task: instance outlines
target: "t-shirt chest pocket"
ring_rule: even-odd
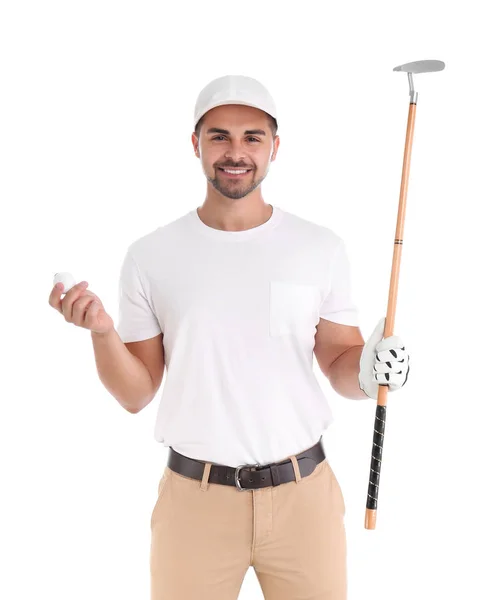
[[[317,326],[319,320],[318,313],[321,298],[319,288],[315,285],[295,282],[270,280],[269,317],[269,328],[270,336],[277,336],[286,334],[309,333]]]

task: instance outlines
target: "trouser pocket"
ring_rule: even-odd
[[[331,463],[327,463],[327,467],[329,472],[332,485],[332,490],[343,515],[345,515],[345,509],[346,511],[345,503],[342,490],[337,478],[330,464]]]
[[[163,498],[165,495],[171,475],[172,471],[166,467],[164,472],[159,482],[158,487],[158,493],[156,501],[152,512],[151,519],[151,528],[154,526],[156,519],[157,514],[161,506]]]

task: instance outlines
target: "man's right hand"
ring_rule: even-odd
[[[82,282],[72,287],[65,295],[63,299],[60,298],[63,293],[63,284],[58,284],[61,289],[57,289],[54,285],[49,297],[49,305],[62,314],[67,322],[89,330],[95,333],[104,334],[114,329],[114,324],[112,319],[104,309],[103,305],[98,296],[88,290],[86,285]]]

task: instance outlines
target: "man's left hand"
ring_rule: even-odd
[[[363,347],[360,362],[359,382],[360,388],[367,396],[377,400],[379,384],[389,385],[389,391],[399,390],[407,381],[409,370],[409,355],[401,338],[394,335],[383,339],[385,323],[385,317],[379,321],[374,331]]]

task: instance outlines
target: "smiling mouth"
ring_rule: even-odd
[[[238,178],[242,178],[248,174],[253,169],[230,169],[218,168],[223,174],[229,178],[238,179]]]

